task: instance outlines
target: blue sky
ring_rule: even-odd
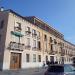
[[[75,44],[75,31],[74,33],[75,29],[75,0],[0,0],[0,7],[2,6],[6,9],[11,9],[15,11],[24,16],[35,16],[41,19],[49,24],[53,27],[55,28],[59,31],[64,34],[64,38],[69,41]]]

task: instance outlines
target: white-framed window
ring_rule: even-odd
[[[32,29],[32,34],[36,34],[36,30]]]
[[[30,45],[30,38],[27,38],[27,43],[26,41],[27,45]]]
[[[36,62],[36,54],[33,54],[33,62]]]
[[[37,37],[40,37],[40,33],[41,32],[37,31]]]
[[[37,41],[37,47],[40,51],[41,47],[41,42],[39,41]]]
[[[14,30],[16,31],[17,30],[21,30],[21,23],[17,22],[15,22]]]
[[[17,22],[15,23],[15,27],[21,27],[21,23]]]
[[[47,41],[47,36],[48,35],[44,34],[44,40]]]
[[[26,54],[26,62],[30,62],[30,54]]]
[[[41,55],[38,55],[38,62],[41,62]]]
[[[51,36],[50,38],[50,42],[52,43],[53,42],[53,38]]]
[[[36,40],[33,40],[33,47],[36,47]]]
[[[25,34],[29,36],[30,36],[31,31],[30,27],[27,26],[25,29]]]
[[[27,27],[27,31],[30,31],[30,27]]]

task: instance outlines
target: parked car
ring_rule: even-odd
[[[71,65],[50,65],[44,75],[75,75],[75,68]]]

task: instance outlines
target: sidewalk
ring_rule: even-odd
[[[44,68],[30,68],[28,69],[22,69],[16,70],[12,70],[0,71],[0,75],[32,75],[38,73],[45,72],[46,69]]]

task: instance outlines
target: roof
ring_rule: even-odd
[[[75,44],[72,43],[64,39],[64,41],[68,43],[73,46],[75,46]]]
[[[63,34],[62,34],[55,29],[53,28],[49,25],[41,20],[34,16],[31,17],[34,18],[47,26],[52,30],[56,33],[54,34],[58,34],[57,37],[58,35],[62,37],[59,37],[62,39],[63,38]],[[29,20],[28,20],[23,16],[22,16],[16,12],[10,9],[6,10],[5,10],[2,12],[7,11],[5,12],[10,12],[18,16],[27,21],[31,23]]]
[[[52,31],[52,32],[56,32],[52,34],[55,34],[55,36],[57,35],[58,36],[58,35],[61,36],[61,39],[63,39],[64,38],[64,35],[56,30],[57,30],[50,26],[49,24],[45,23],[45,22],[34,16],[25,17],[25,19],[36,25],[37,26],[49,32],[49,30],[51,30],[50,32]],[[39,23],[35,23],[36,21],[33,20],[37,20]],[[40,25],[42,25],[43,26],[43,28]],[[40,23],[40,24],[39,23]],[[39,25],[38,24],[39,24]]]
[[[62,35],[64,35],[58,31],[54,28],[52,27],[48,24],[35,16],[30,16],[28,17],[34,18],[48,26],[55,31]]]

